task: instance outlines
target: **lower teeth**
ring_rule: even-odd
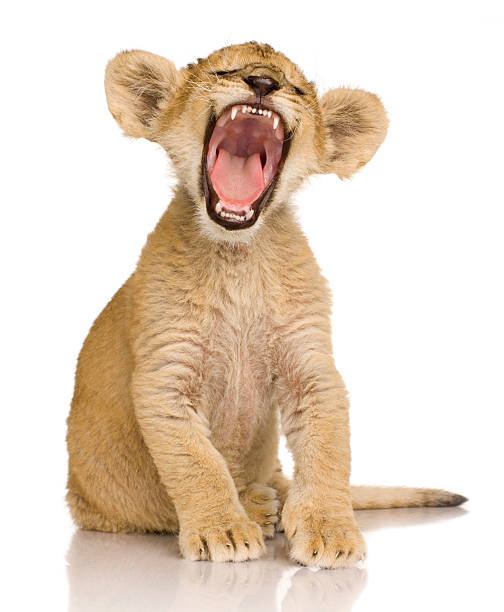
[[[236,215],[232,213],[228,213],[222,210],[222,206],[219,201],[219,203],[216,207],[216,211],[221,217],[229,219],[233,219],[241,222],[246,220],[250,220],[255,212],[251,209],[244,215]]]

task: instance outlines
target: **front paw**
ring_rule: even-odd
[[[230,561],[239,562],[259,558],[265,550],[261,529],[257,524],[246,517],[236,516],[231,516],[212,520],[192,521],[188,524],[181,524],[179,539],[179,545],[182,555],[189,560],[207,560],[221,562]]]
[[[268,486],[257,483],[253,483],[246,488],[240,495],[240,500],[249,518],[261,526],[265,538],[273,538],[275,531],[275,527],[278,521],[279,502],[277,498],[276,490]]]
[[[331,505],[325,500],[302,502],[288,497],[282,513],[282,520],[290,545],[290,557],[303,565],[314,565],[325,568],[345,568],[353,566],[366,557],[366,546],[361,533],[355,521],[352,511],[348,509],[338,510],[337,504]]]

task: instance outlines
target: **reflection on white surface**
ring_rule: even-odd
[[[425,508],[409,508],[382,510],[365,510],[355,512],[356,519],[360,527],[363,532],[373,531],[384,528],[412,527],[429,523],[433,523],[464,516],[468,513],[464,507],[451,507],[441,508],[435,507]]]
[[[205,610],[282,612],[337,610],[343,612],[350,610],[367,582],[366,570],[357,568],[346,570],[311,570],[295,564],[289,560],[286,539],[282,534],[267,542],[267,554],[258,561],[235,564],[185,561],[179,555],[176,537],[170,536],[110,534],[77,530],[73,536],[67,557],[69,586],[69,612],[134,611]],[[408,526],[453,518],[466,513],[460,509],[433,509],[420,509],[366,511],[357,513],[358,520],[364,531],[388,527]]]

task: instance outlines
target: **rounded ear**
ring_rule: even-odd
[[[322,172],[334,172],[341,178],[348,178],[358,170],[371,159],[383,141],[387,132],[388,122],[385,109],[377,96],[359,89],[338,88],[329,91],[320,100],[323,128],[325,133],[326,147],[325,154],[321,160]]]
[[[166,105],[181,81],[181,75],[172,62],[164,58],[148,52],[135,50],[121,52],[107,64],[105,76],[105,87],[108,106],[111,113],[126,135],[134,137],[144,137],[150,140],[155,140],[154,123],[159,113]]]

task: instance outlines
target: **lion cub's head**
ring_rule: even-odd
[[[334,172],[342,178],[348,177],[370,160],[385,137],[387,121],[383,106],[376,96],[361,90],[333,89],[318,99],[314,86],[290,60],[266,44],[248,43],[225,48],[178,71],[169,60],[142,50],[119,53],[107,66],[105,84],[109,109],[127,135],[146,138],[162,145],[173,160],[180,180],[193,201],[203,228],[217,238],[228,239],[249,236],[287,198],[309,174]]]

